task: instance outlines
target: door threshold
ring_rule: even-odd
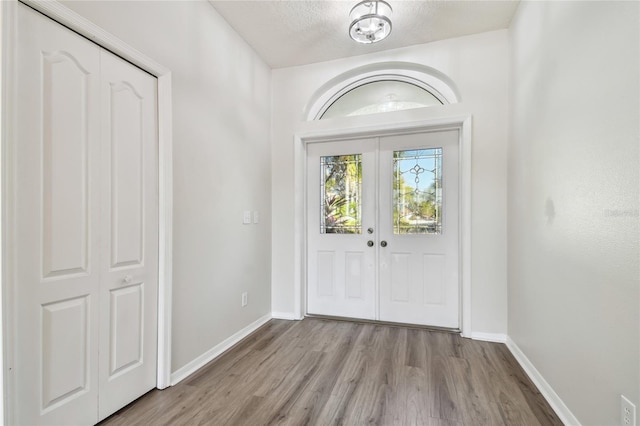
[[[348,322],[368,324],[407,328],[420,329],[456,334],[460,334],[461,330],[458,328],[451,328],[427,325],[416,324],[374,320],[356,318],[336,316],[312,314],[306,314],[305,317],[311,318],[331,320]]]

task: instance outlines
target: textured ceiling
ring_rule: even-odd
[[[348,34],[348,14],[357,1],[328,0],[308,1],[304,0],[290,1],[274,0],[250,1],[234,0],[230,1],[210,0],[211,4],[272,68],[278,68],[324,61],[385,50],[500,29],[508,28],[519,1],[486,1],[482,0],[466,1],[442,0],[414,1],[387,0],[393,8],[393,30],[388,38],[375,44],[364,45],[352,41]]]

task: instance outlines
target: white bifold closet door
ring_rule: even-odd
[[[155,387],[157,363],[158,202],[157,153],[157,82],[154,77],[22,4],[18,5],[18,68],[17,139],[14,155],[15,193],[13,197],[15,253],[15,333],[13,389],[13,418],[16,424],[94,424]]]

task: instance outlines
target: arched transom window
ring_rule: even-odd
[[[458,103],[461,97],[454,81],[438,70],[425,65],[405,62],[381,62],[364,65],[344,72],[333,77],[317,89],[310,98],[303,111],[303,120],[307,121],[358,116],[385,112],[406,110]]]
[[[324,119],[372,114],[376,113],[420,108],[444,104],[441,100],[432,93],[419,85],[403,81],[389,79],[369,82],[357,86],[341,94],[332,102],[328,106],[319,118]]]

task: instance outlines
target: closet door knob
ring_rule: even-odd
[[[367,243],[367,244],[369,247],[373,247],[374,243],[373,241],[369,240]]]
[[[126,275],[123,279],[123,283],[126,284],[130,284],[132,282],[133,278],[131,275]]]
[[[382,240],[380,244],[382,247],[386,247],[387,246],[387,242],[383,240],[383,242]]]

